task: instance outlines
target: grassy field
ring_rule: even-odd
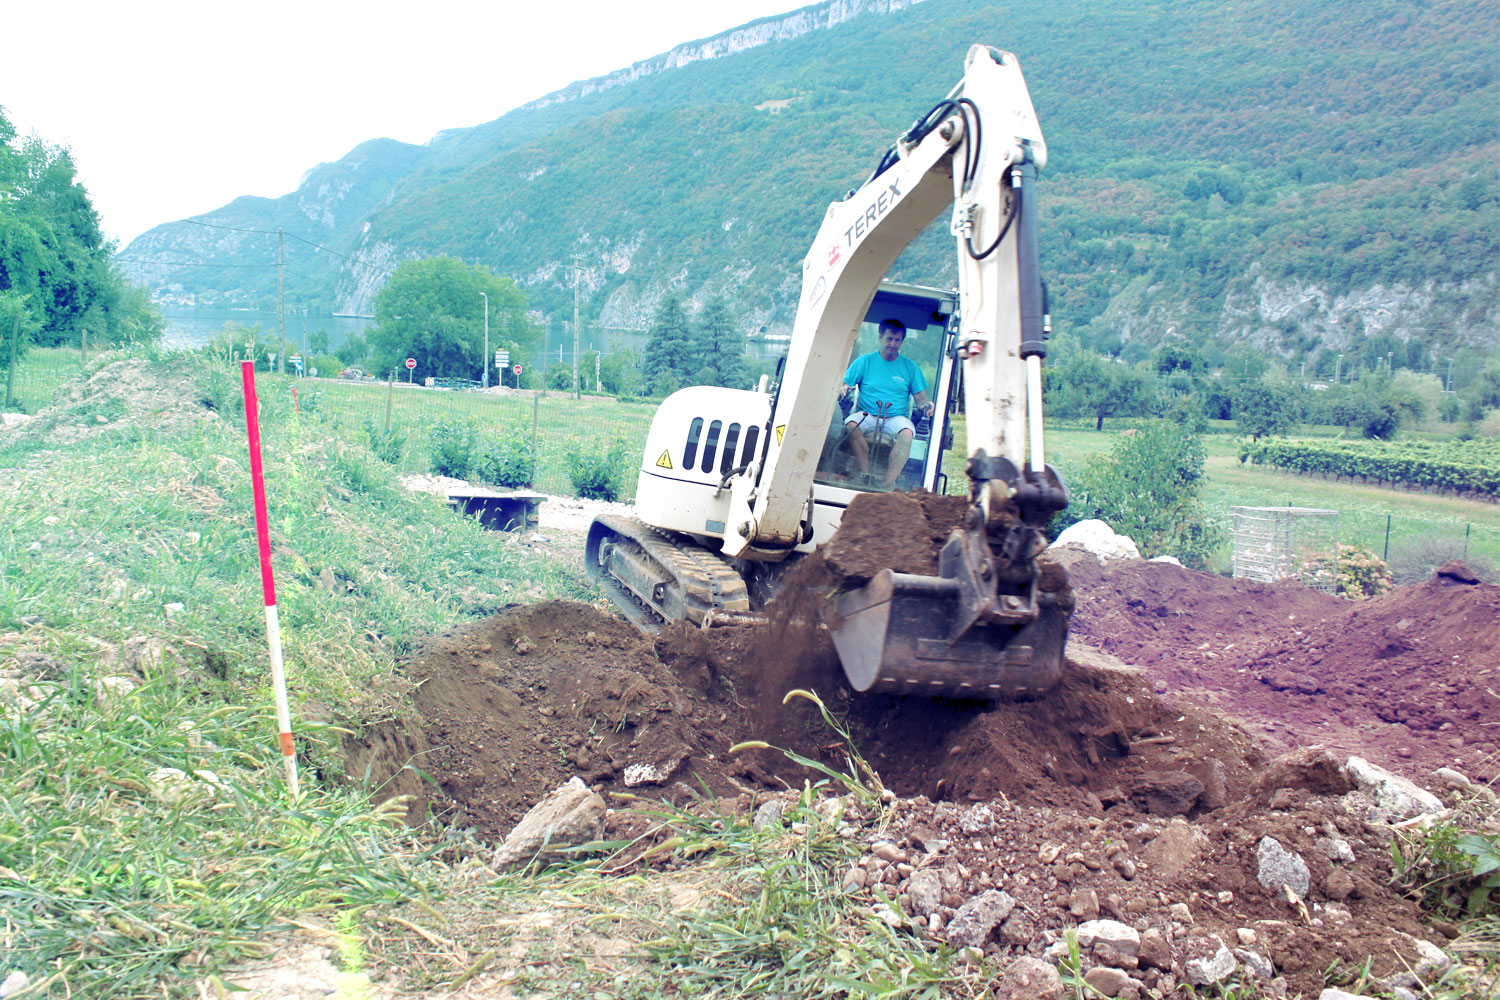
[[[632,464],[639,456],[657,403],[649,400],[622,402],[608,396],[585,396],[576,402],[567,393],[492,393],[458,392],[374,381],[304,380],[261,374],[261,395],[286,404],[272,410],[267,419],[290,419],[292,388],[296,387],[299,404],[349,440],[363,440],[366,420],[377,428],[390,427],[406,436],[397,469],[404,472],[429,472],[432,427],[441,420],[471,420],[484,434],[498,436],[517,429],[529,436],[535,427],[538,490],[560,494],[573,494],[568,458],[575,453],[601,453],[619,441]],[[1317,479],[1239,463],[1233,423],[1217,420],[1206,437],[1208,485],[1204,497],[1210,516],[1229,525],[1233,506],[1312,507],[1339,511],[1338,539],[1385,556],[1407,580],[1421,577],[1446,558],[1466,558],[1483,571],[1500,570],[1500,505],[1446,496]],[[1092,456],[1107,453],[1127,423],[1115,422],[1098,432],[1086,421],[1049,422],[1047,441],[1049,460],[1069,478]],[[79,353],[71,349],[39,349],[31,353],[17,372],[17,393],[25,409],[37,409],[82,368]],[[952,492],[965,490],[962,446],[954,448],[944,460]],[[625,497],[634,492],[635,466],[630,464],[620,482]],[[1211,564],[1227,573],[1231,552],[1226,546]],[[1333,436],[1338,428],[1306,428],[1308,436]],[[1424,439],[1436,435],[1439,425],[1419,429]],[[960,446],[964,439],[962,417],[955,428]]]

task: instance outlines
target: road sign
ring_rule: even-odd
[[[405,361],[405,365],[408,370],[416,368],[416,359],[409,357]]]
[[[288,359],[290,362],[299,372],[303,366],[303,358],[299,355],[293,355]]]
[[[507,350],[497,350],[495,353],[495,366],[501,370],[509,365],[509,354]]]
[[[516,375],[520,375],[522,371],[522,365],[517,364],[512,367],[512,372]]]

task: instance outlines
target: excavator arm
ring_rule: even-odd
[[[952,206],[959,261],[968,439],[986,459],[1004,458],[1017,469],[1027,466],[1027,426],[1035,469],[1043,469],[1040,409],[1040,364],[1043,334],[1042,294],[1029,183],[1046,159],[1046,147],[1016,57],[985,46],[973,46],[967,56],[965,79],[949,96],[901,137],[869,180],[847,198],[831,205],[804,264],[801,298],[764,460],[729,481],[731,504],[721,551],[730,558],[779,559],[810,535],[808,495],[845,366],[867,308],[881,280],[898,256],[945,209]],[[1036,376],[1028,396],[1028,371]],[[1057,496],[1037,500],[1057,504]]]
[[[965,696],[1022,695],[1046,690],[1059,676],[1072,597],[1064,571],[1037,563],[1046,543],[1041,527],[1068,502],[1066,488],[1045,461],[1040,370],[1048,319],[1039,268],[1033,183],[1047,156],[1045,143],[1016,56],[977,44],[968,52],[963,82],[899,140],[864,186],[831,207],[803,265],[802,295],[763,467],[753,464],[729,483],[731,504],[721,551],[728,557],[774,561],[811,537],[810,483],[848,356],[879,281],[905,248],[950,204],[960,279],[958,355],[963,365],[971,504],[966,522],[942,549],[935,578],[883,571],[866,585],[830,597],[824,613],[847,674],[855,687]]]

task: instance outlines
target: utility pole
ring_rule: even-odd
[[[1337,355],[1335,378],[1335,385],[1338,385],[1340,381],[1341,367],[1343,354]]]
[[[12,405],[14,400],[13,385],[18,353],[19,331],[21,316],[20,310],[18,306],[14,316],[10,347],[10,358],[7,373],[4,405],[8,408]]]
[[[580,399],[580,384],[578,367],[579,347],[579,311],[578,294],[582,257],[575,254],[573,258],[574,284],[573,352],[573,398]]]
[[[1450,395],[1452,392],[1452,372],[1453,358],[1450,357],[1448,364],[1448,370],[1446,382],[1446,390]]]
[[[482,387],[487,389],[489,385],[488,371],[491,363],[489,345],[488,302],[487,293],[481,290],[480,294],[484,301],[484,351],[482,359]]]
[[[282,228],[278,226],[278,339],[277,348],[280,364],[279,370],[284,374],[285,366],[284,294],[284,237]]]

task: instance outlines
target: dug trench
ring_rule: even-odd
[[[921,932],[1005,957],[1056,955],[1064,929],[1085,927],[1084,965],[1108,970],[1109,995],[1166,995],[1184,983],[1224,982],[1227,975],[1265,978],[1268,991],[1317,996],[1330,965],[1354,966],[1373,956],[1375,976],[1432,975],[1441,936],[1392,882],[1391,837],[1343,764],[1352,753],[1427,783],[1435,767],[1461,768],[1475,781],[1493,779],[1500,708],[1493,691],[1500,664],[1500,590],[1451,567],[1427,583],[1356,605],[1291,584],[1248,584],[1149,561],[1102,565],[1087,553],[1063,553],[1078,599],[1063,681],[1045,698],[1010,704],[862,695],[849,690],[827,635],[797,601],[786,600],[770,626],[670,627],[652,640],[606,610],[567,601],[516,607],[417,643],[402,669],[414,687],[415,722],[381,725],[348,745],[348,771],[411,799],[409,817],[469,828],[498,844],[536,801],[576,775],[611,802],[609,837],[637,837],[651,824],[633,804],[687,804],[704,795],[746,812],[789,797],[820,776],[793,762],[781,749],[843,769],[858,753],[893,794],[888,830],[843,877],[845,888],[875,903],[877,890],[896,900]],[[804,584],[857,581],[877,567],[932,573],[936,548],[964,510],[953,498],[874,494],[851,507],[838,537],[800,571]],[[851,737],[847,743],[808,699],[782,700],[792,687],[814,691]],[[742,741],[763,741],[778,749],[730,750]],[[975,932],[975,907],[995,918]]]

